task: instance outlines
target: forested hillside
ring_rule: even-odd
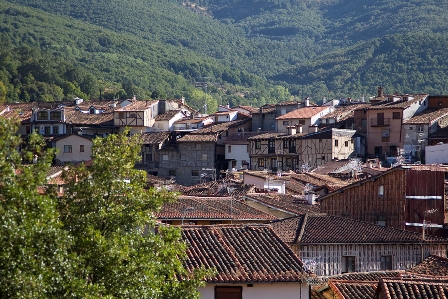
[[[433,94],[446,94],[448,31],[448,1],[344,0],[201,0],[191,1],[169,0],[99,0],[95,1],[79,0],[0,0],[0,30],[2,42],[0,46],[0,100],[18,101],[49,100],[77,96],[99,98],[101,89],[102,97],[172,97],[185,96],[188,102],[197,108],[201,108],[205,96],[212,109],[221,103],[257,105],[291,99],[291,94],[301,97],[307,96],[317,101],[324,97],[373,95],[378,85],[383,85],[387,92],[425,92]],[[207,81],[208,90],[198,89],[194,84],[199,81]]]

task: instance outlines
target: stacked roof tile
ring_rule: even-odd
[[[203,266],[207,268],[216,268],[217,273],[214,277],[206,278],[207,282],[216,283],[249,283],[260,282],[264,283],[283,282],[302,282],[304,270],[302,263],[286,244],[282,242],[270,227],[266,225],[234,225],[220,226],[182,227],[182,236],[189,246],[187,253],[188,258],[185,263],[186,267],[191,270]]]
[[[301,119],[310,118],[324,110],[328,109],[328,107],[326,106],[319,106],[317,107],[305,107],[297,109],[280,116],[276,118],[277,120],[290,119]]]
[[[384,298],[392,299],[415,298],[447,299],[448,295],[448,279],[419,279],[411,278],[413,279],[399,278],[381,278],[380,280],[375,294],[375,298],[383,299]]]
[[[311,213],[311,214],[320,212],[320,205],[311,205],[305,200],[303,196],[299,196],[278,194],[247,194],[246,199],[258,202],[262,204],[276,209],[283,210],[296,215],[302,215],[307,213]]]
[[[411,274],[424,275],[429,275],[438,277],[443,276],[448,277],[448,260],[447,258],[431,255],[425,259],[419,264],[406,272]]]

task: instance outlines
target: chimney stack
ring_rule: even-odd
[[[379,87],[378,88],[378,97],[383,97],[384,96],[384,92],[382,86],[381,86]]]
[[[305,195],[305,199],[307,200],[308,204],[313,205],[317,204],[316,203],[316,198],[314,193],[312,192],[307,192]]]
[[[309,99],[307,96],[305,99],[305,105],[304,103],[305,107],[309,107],[310,105]]]
[[[303,125],[301,124],[296,125],[297,129],[296,128],[296,132],[301,134],[302,132],[303,134]]]
[[[318,130],[318,126],[314,125],[310,126],[309,127],[309,131],[310,133],[315,132],[319,131]]]
[[[287,126],[287,134],[290,135],[295,135],[297,133],[297,129],[296,126]]]

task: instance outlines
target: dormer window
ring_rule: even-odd
[[[37,120],[48,120],[48,111],[38,111],[37,114]]]
[[[90,114],[95,114],[95,108],[93,107],[91,107],[89,111]]]
[[[50,120],[61,120],[62,118],[62,112],[60,111],[51,111],[50,114]]]

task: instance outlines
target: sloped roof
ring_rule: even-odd
[[[421,113],[410,118],[403,122],[406,124],[431,124],[440,118],[448,115],[448,108],[443,108],[439,109],[435,108],[427,108]]]
[[[215,134],[223,132],[227,130],[232,127],[239,126],[246,123],[252,119],[244,119],[242,120],[237,120],[233,121],[214,124],[209,125],[205,126],[202,128],[195,131],[191,132],[191,134]]]
[[[166,111],[166,112],[162,114],[158,114],[155,118],[156,121],[161,121],[170,120],[179,113],[181,112],[180,108],[179,110],[172,110]]]
[[[431,255],[425,259],[419,264],[415,266],[407,271],[412,274],[417,274],[437,276],[444,276],[448,277],[448,259],[444,257],[434,256],[436,255]]]
[[[89,114],[74,110],[65,110],[66,124],[89,125],[94,125],[113,126],[114,113]]]
[[[287,245],[283,243],[268,225],[219,225],[217,226],[198,226],[182,228],[182,237],[188,244],[186,267],[191,270],[203,266],[207,268],[216,268],[218,275],[206,279],[207,282],[216,283],[252,283],[261,282],[265,283],[286,282],[302,282],[303,264]]]
[[[191,134],[186,134],[186,135],[178,139],[177,138],[177,142],[216,142],[218,137],[217,136],[216,134],[193,134],[189,133]]]
[[[170,132],[147,132],[141,134],[140,139],[142,142],[142,144],[159,144],[163,142],[170,137]]]
[[[278,194],[269,194],[249,194],[246,196],[246,200],[252,200],[275,209],[286,211],[296,215],[302,215],[308,213],[320,213],[320,205],[311,205],[305,200],[303,196]]]
[[[248,138],[251,137],[261,134],[262,134],[262,132],[256,132],[241,132],[230,134],[226,139],[225,143],[228,144],[235,144],[246,143],[248,142]]]
[[[385,271],[363,272],[355,272],[336,275],[330,277],[331,280],[348,281],[368,281],[377,283],[380,278],[387,277],[399,277],[400,274],[404,273],[404,270],[401,270],[397,271]]]
[[[428,98],[428,94],[418,94],[414,95],[394,95],[379,97],[375,98],[375,100],[379,100],[380,101],[376,103],[369,107],[364,108],[369,110],[373,110],[396,109],[405,109],[409,107],[413,104],[419,101],[424,100],[427,96]],[[389,97],[413,97],[413,99],[411,100],[407,100],[391,101],[390,102]]]
[[[258,210],[230,197],[206,197],[184,196],[179,196],[175,202],[169,203],[165,203],[160,211],[155,214],[160,219],[179,219],[200,220],[204,219],[223,220],[272,220],[277,219],[271,215]],[[185,208],[194,208],[186,214],[185,212]]]
[[[305,107],[297,109],[280,116],[276,118],[277,120],[290,119],[303,119],[310,118],[324,110],[328,109],[328,106],[320,106],[316,107]]]
[[[208,182],[191,186],[182,188],[181,191],[183,195],[194,196],[232,196],[239,199],[248,193],[252,191],[255,187],[251,185],[241,184],[235,184],[226,183],[226,186],[222,185],[225,183],[214,181]]]
[[[129,104],[121,108],[114,110],[117,111],[143,111],[147,109],[154,104],[158,102],[158,100],[152,100],[146,101],[134,100]]]
[[[448,295],[448,279],[418,279],[412,278],[408,279],[404,278],[381,278],[377,286],[376,294],[385,294],[389,299],[418,298],[445,299]],[[380,298],[384,298],[381,295]]]
[[[256,108],[251,106],[239,105],[240,106],[233,107],[233,109],[238,108],[244,109],[245,110],[251,113],[259,111],[259,108]]]
[[[336,297],[341,298],[371,299],[374,298],[375,291],[377,287],[378,283],[377,281],[329,281],[328,284],[333,292],[337,294]]]
[[[348,243],[353,244],[360,243],[364,244],[368,243],[387,244],[411,243],[415,244],[428,243],[448,244],[448,239],[440,238],[432,236],[427,236],[425,240],[422,240],[422,234],[388,227],[385,227],[370,223],[346,218],[323,214],[308,214],[276,221],[272,223],[274,229],[279,236],[287,243],[304,244],[335,244]]]

